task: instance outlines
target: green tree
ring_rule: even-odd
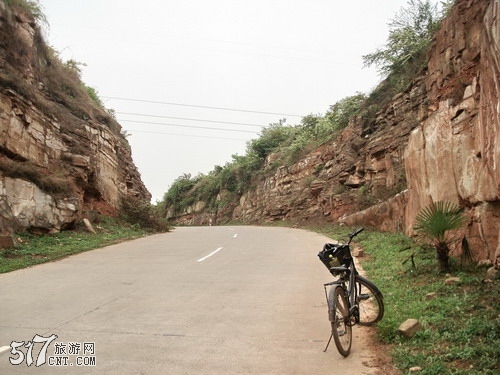
[[[137,225],[147,231],[164,232],[168,231],[169,227],[165,220],[161,216],[160,214],[150,202],[133,197],[127,197],[122,199],[121,204],[121,214],[124,219],[131,224]]]
[[[259,158],[264,159],[270,154],[277,148],[282,145],[285,141],[289,140],[291,131],[291,127],[285,126],[284,124],[286,120],[280,120],[278,123],[272,124],[262,130],[260,136],[256,139],[249,142],[247,153],[255,153]]]
[[[184,174],[176,179],[173,183],[169,189],[164,195],[163,200],[165,207],[172,207],[175,214],[179,213],[188,206],[190,202],[185,201],[187,195],[191,191],[198,181],[200,177],[197,179],[192,179],[190,174]]]
[[[84,85],[84,87],[87,93],[94,103],[100,107],[100,108],[105,109],[102,101],[100,98],[98,93],[96,89],[90,86]]]
[[[417,74],[425,65],[427,61],[427,51],[433,35],[437,28],[442,17],[442,13],[438,12],[438,7],[429,0],[410,0],[406,8],[402,8],[392,21],[389,24],[389,35],[386,45],[373,53],[363,56],[364,65],[369,66],[376,65],[383,76],[388,76],[391,74],[396,74],[402,76]]]
[[[366,96],[363,94],[358,92],[356,95],[346,97],[340,100],[333,105],[331,105],[329,111],[325,115],[326,119],[333,124],[335,130],[340,130],[344,128],[348,125],[350,118],[358,114],[363,104],[366,100]]]
[[[414,229],[428,238],[436,250],[439,267],[440,271],[445,272],[449,271],[449,254],[450,250],[449,246],[453,239],[449,237],[448,231],[459,229],[465,223],[465,216],[462,209],[458,205],[445,201],[438,201],[423,208],[416,217]]]

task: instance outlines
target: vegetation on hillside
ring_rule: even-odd
[[[258,138],[251,141],[247,144],[247,152],[244,156],[233,155],[233,160],[222,166],[217,166],[207,174],[200,174],[194,177],[188,174],[183,175],[176,179],[164,196],[160,206],[169,210],[170,217],[180,214],[197,201],[203,201],[207,203],[206,210],[214,213],[249,189],[253,182],[264,177],[268,173],[280,165],[291,165],[321,144],[334,138],[337,133],[347,126],[350,117],[358,113],[365,98],[361,93],[345,98],[331,106],[324,116],[314,115],[309,115],[303,118],[299,125],[286,125],[286,121],[282,120],[263,129]]]
[[[46,21],[38,1],[34,0],[2,0],[11,10],[23,12],[34,20],[32,24],[35,33],[33,37],[34,45],[29,47],[26,41],[19,37],[13,28],[13,22],[4,22],[0,34],[0,41],[5,51],[4,57],[6,63],[0,73],[0,84],[3,89],[11,89],[28,99],[48,116],[52,115],[59,119],[61,124],[61,132],[71,132],[81,127],[83,123],[89,120],[94,120],[106,125],[120,136],[120,126],[107,111],[98,97],[96,90],[84,84],[81,79],[81,66],[86,65],[72,60],[62,61],[58,52],[45,43],[41,27]],[[23,79],[27,70],[33,74],[33,80]]]
[[[2,0],[5,4],[12,8],[17,8],[22,9],[29,14],[31,14],[38,23],[47,24],[47,20],[42,10],[38,0]]]
[[[0,0],[4,2],[8,10],[5,16],[11,22],[3,22],[0,34],[0,43],[4,52],[2,57],[5,61],[0,72],[0,85],[3,90],[11,89],[31,102],[48,116],[55,116],[60,122],[63,131],[72,132],[88,120],[95,120],[106,125],[120,136],[120,125],[114,120],[113,111],[105,108],[95,89],[85,84],[81,79],[82,68],[85,64],[72,59],[65,61],[61,60],[59,52],[45,42],[42,31],[43,27],[48,27],[48,23],[38,0]],[[32,19],[31,26],[34,32],[33,39],[34,45],[32,46],[15,32],[14,23],[11,19],[16,12],[21,12]],[[30,79],[25,79],[26,71],[30,72]]]
[[[389,24],[389,35],[386,45],[372,53],[362,56],[365,66],[376,65],[380,73],[391,85],[398,92],[403,90],[427,65],[427,52],[433,37],[440,23],[455,1],[451,0],[441,1],[440,8],[428,0],[409,0],[408,5],[399,11]]]
[[[331,105],[324,115],[313,114],[303,117],[299,124],[287,124],[285,119],[264,128],[258,137],[247,144],[246,154],[242,156],[234,155],[232,161],[223,166],[216,166],[212,172],[195,176],[184,175],[176,179],[165,194],[160,205],[167,216],[174,217],[185,212],[195,202],[202,201],[207,204],[205,210],[211,213],[215,213],[228,204],[234,204],[236,199],[251,188],[252,184],[270,173],[274,173],[277,167],[291,165],[322,144],[333,140],[352,118],[356,118],[363,123],[373,122],[376,114],[394,95],[406,87],[426,67],[426,55],[432,36],[444,14],[429,0],[410,0],[407,7],[402,9],[390,24],[390,32],[386,47],[364,57],[365,66],[377,65],[385,79],[369,96],[361,93],[346,97]],[[377,201],[360,193],[364,206],[372,204]],[[447,10],[453,1],[442,1],[441,9]]]

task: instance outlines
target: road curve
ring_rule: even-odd
[[[0,373],[77,374],[335,374],[349,375],[372,374],[376,370],[365,365],[375,360],[365,344],[363,327],[356,327],[352,353],[348,358],[341,357],[332,343],[328,351],[323,353],[330,332],[322,283],[331,279],[316,255],[328,238],[311,232],[298,229],[239,226],[218,227],[180,227],[169,233],[156,235],[79,254],[59,261],[0,275]],[[35,368],[43,342],[33,345],[33,365],[27,366],[27,347],[19,346],[26,358],[18,365],[10,364],[21,356],[11,354],[11,342],[30,344],[36,334],[48,342],[50,335],[58,335],[48,346],[44,364]],[[82,347],[85,343],[93,344],[85,354]]]

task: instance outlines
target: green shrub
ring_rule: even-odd
[[[273,152],[284,145],[289,143],[292,138],[293,140],[294,131],[293,127],[284,125],[285,121],[281,119],[278,123],[272,124],[262,130],[260,136],[256,139],[249,142],[247,149],[247,154],[254,154],[260,158],[264,159]]]
[[[427,53],[433,37],[441,21],[455,0],[443,1],[438,5],[429,0],[409,0],[406,7],[402,8],[389,24],[389,35],[385,46],[370,54],[363,56],[365,66],[377,66],[381,75],[387,78],[383,88],[384,95],[392,96],[396,93],[402,91],[427,65]]]
[[[132,197],[127,197],[122,200],[121,205],[121,213],[124,220],[133,225],[137,225],[144,230],[152,232],[165,232],[169,230],[169,227],[167,223],[149,202]]]
[[[461,208],[457,205],[453,203],[444,201],[433,202],[429,205],[423,208],[417,215],[415,219],[415,230],[427,237],[435,248],[440,269],[443,273],[449,271],[449,253],[450,251],[449,244],[455,240],[448,235],[449,232],[462,227],[465,222],[465,217]]]

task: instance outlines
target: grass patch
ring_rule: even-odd
[[[15,235],[22,240],[18,247],[2,250],[0,250],[0,273],[3,273],[51,261],[75,254],[131,239],[141,237],[147,235],[146,231],[142,229],[137,225],[127,225],[112,218],[102,217],[100,221],[99,225],[93,226],[97,233],[95,234],[88,232],[82,227],[78,227],[74,230],[64,231],[51,235],[34,235],[26,232]]]
[[[384,319],[378,324],[378,338],[391,346],[394,363],[403,373],[408,373],[410,368],[417,366],[421,367],[420,375],[447,374],[500,374],[500,317],[499,313],[500,293],[497,280],[491,283],[484,281],[485,269],[452,259],[450,276],[460,276],[461,282],[451,285],[445,285],[444,280],[449,277],[439,272],[438,266],[434,250],[422,248],[401,234],[374,232],[367,230],[358,236],[356,240],[366,252],[366,257],[359,259],[369,278],[380,288],[384,295],[385,309]],[[399,325],[409,318],[419,319],[424,329],[411,338],[404,338],[397,332]],[[349,228],[335,228],[315,227],[310,229],[336,239],[344,239],[349,232]],[[432,299],[425,298],[428,293],[436,293],[436,297]],[[408,260],[413,253],[415,266]]]

